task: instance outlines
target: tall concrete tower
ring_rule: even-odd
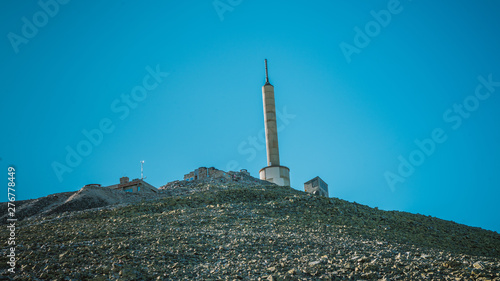
[[[267,58],[265,61],[266,77],[266,82],[262,89],[264,112],[267,156],[267,167],[263,168],[259,171],[260,179],[262,180],[266,180],[281,186],[290,186],[289,168],[280,165],[277,128],[275,103],[274,88],[269,82],[267,62]]]

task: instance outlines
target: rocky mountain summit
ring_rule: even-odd
[[[17,270],[15,275],[3,270],[0,278],[15,280],[500,280],[500,237],[498,233],[426,216],[394,211],[384,211],[334,198],[320,197],[286,187],[281,187],[249,177],[235,181],[182,181],[163,186],[158,194],[145,196],[127,195],[123,192],[108,194],[102,189],[91,189],[57,195],[59,204],[45,200],[25,202],[31,206],[30,210],[17,225]],[[7,245],[3,244],[1,250],[2,264],[6,264]],[[5,226],[0,231],[3,238],[9,235]],[[42,212],[36,212],[35,204]]]

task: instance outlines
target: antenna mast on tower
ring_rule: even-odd
[[[265,59],[265,64],[266,78],[266,84],[270,84],[269,81],[268,74],[268,70],[267,59]]]

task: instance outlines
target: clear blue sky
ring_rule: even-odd
[[[269,60],[270,81],[275,87],[277,109],[283,116],[278,119],[281,163],[291,169],[292,188],[302,190],[305,181],[319,175],[328,183],[331,196],[387,210],[398,210],[429,215],[500,232],[500,176],[499,170],[500,76],[500,2],[496,1],[267,1],[210,0],[204,1],[42,1],[42,6],[36,1],[2,1],[0,11],[1,111],[0,163],[7,183],[7,166],[14,164],[17,170],[17,200],[35,198],[58,192],[77,190],[87,183],[115,184],[121,176],[140,177],[140,161],[144,160],[145,177],[152,185],[161,186],[200,166],[224,169],[246,168],[257,178],[259,169],[266,165],[266,155],[258,136],[264,127],[261,88],[265,81],[264,58]]]

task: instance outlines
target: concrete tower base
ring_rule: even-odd
[[[282,166],[267,166],[269,167],[262,168],[259,172],[260,178],[261,180],[265,180],[276,184],[280,186],[290,186],[290,171],[288,167]]]

